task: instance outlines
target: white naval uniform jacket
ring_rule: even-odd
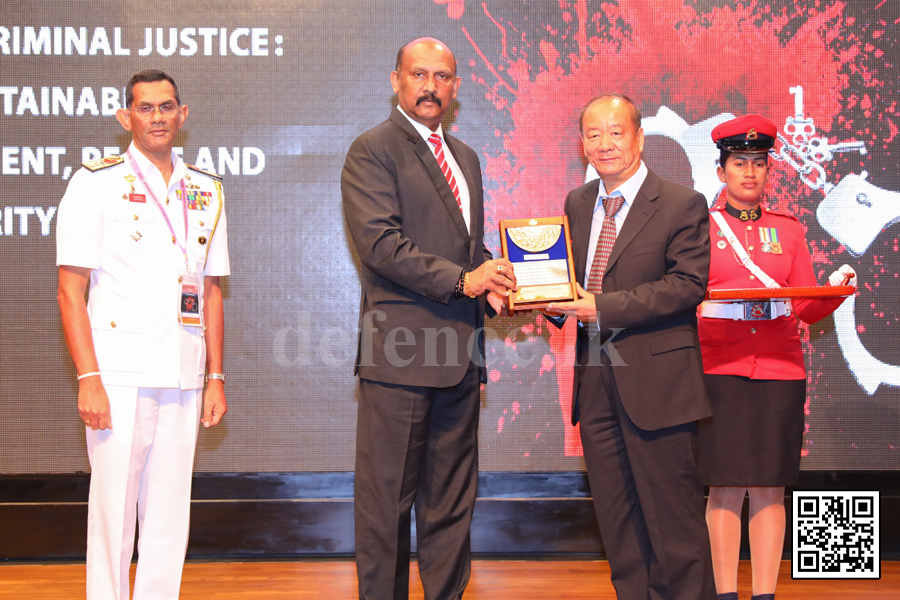
[[[88,308],[94,347],[104,385],[191,389],[202,389],[206,357],[203,328],[179,325],[181,290],[179,276],[185,271],[185,260],[160,211],[123,154],[122,162],[93,171],[83,167],[74,175],[59,206],[57,221],[57,265],[91,268]],[[189,168],[173,151],[174,170],[167,189],[160,171],[132,144],[129,150],[168,215],[180,244],[186,248],[190,271],[199,274],[199,294],[202,304],[204,277],[230,274],[223,190],[219,179]],[[186,245],[180,182],[183,178],[188,196],[205,191],[187,212],[188,225]],[[131,194],[144,194],[146,202],[133,202]]]

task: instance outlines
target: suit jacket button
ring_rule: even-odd
[[[753,334],[755,334],[757,332],[756,328],[751,328],[750,332]]]

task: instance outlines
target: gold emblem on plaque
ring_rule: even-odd
[[[544,225],[542,226],[532,226],[511,228],[507,229],[510,239],[519,247],[528,252],[540,252],[548,249],[554,246],[559,239],[562,229],[562,225]]]

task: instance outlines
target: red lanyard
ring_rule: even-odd
[[[126,152],[131,168],[136,174],[142,185],[146,190],[162,215],[171,233],[173,243],[177,244],[183,255],[186,268],[190,272],[189,261],[185,246],[178,242],[174,229],[166,212],[146,180],[137,162],[132,155],[129,148]],[[179,181],[180,185],[185,231],[185,244],[187,239],[188,231],[187,200],[183,178]]]

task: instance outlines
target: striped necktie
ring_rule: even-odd
[[[462,209],[461,204],[461,199],[457,184],[451,169],[444,156],[443,149],[442,138],[436,134],[431,134],[428,139],[434,146],[434,152],[438,163],[450,187],[460,209]]]
[[[616,228],[614,218],[623,205],[625,200],[623,196],[601,197],[605,213],[593,260],[587,281],[586,291],[592,294],[602,294],[602,282],[610,255],[616,239]],[[598,322],[601,315],[597,315],[598,320],[588,323],[588,333],[590,337],[595,337],[599,331]]]

